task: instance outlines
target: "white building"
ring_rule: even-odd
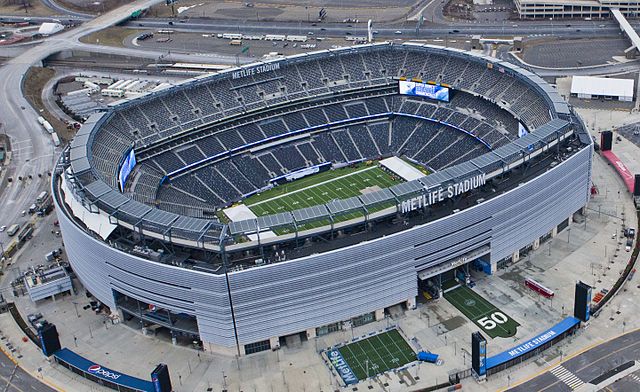
[[[631,79],[624,79],[606,78],[586,76],[573,76],[571,88],[571,96],[583,99],[596,99],[615,100],[629,102],[633,101],[634,89],[635,80]]]

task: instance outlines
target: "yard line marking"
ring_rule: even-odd
[[[359,171],[348,173],[342,176],[335,177],[318,183],[312,184],[312,185],[279,195],[272,198],[263,200],[253,204],[250,206],[255,206],[270,201],[281,198],[285,196],[295,194],[310,188],[318,187],[318,186],[332,182],[343,178],[355,175],[362,172],[374,169],[379,167],[376,165],[372,165],[374,166],[367,167]]]

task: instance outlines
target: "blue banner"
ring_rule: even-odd
[[[486,368],[490,369],[500,365],[536,349],[572,328],[576,325],[580,323],[580,320],[572,316],[565,319],[559,323],[535,337],[528,340],[513,348],[491,357],[487,358],[486,364]]]
[[[154,392],[154,387],[151,382],[124,374],[120,373],[97,364],[85,358],[66,348],[64,348],[53,354],[58,361],[66,363],[82,372],[108,382],[127,387],[133,390],[143,392]]]
[[[340,376],[347,386],[348,385],[355,384],[359,381],[352,370],[349,365],[344,359],[341,353],[337,350],[330,350],[327,354],[329,360]]]

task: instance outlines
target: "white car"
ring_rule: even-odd
[[[402,33],[402,31],[398,30],[394,32],[394,34],[401,35]]]
[[[6,229],[7,228],[6,225],[2,225],[1,227],[0,225],[0,232],[4,232]]]

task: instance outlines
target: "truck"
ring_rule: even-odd
[[[13,236],[17,233],[20,228],[20,225],[16,224],[12,224],[7,231],[8,236],[12,237]]]

